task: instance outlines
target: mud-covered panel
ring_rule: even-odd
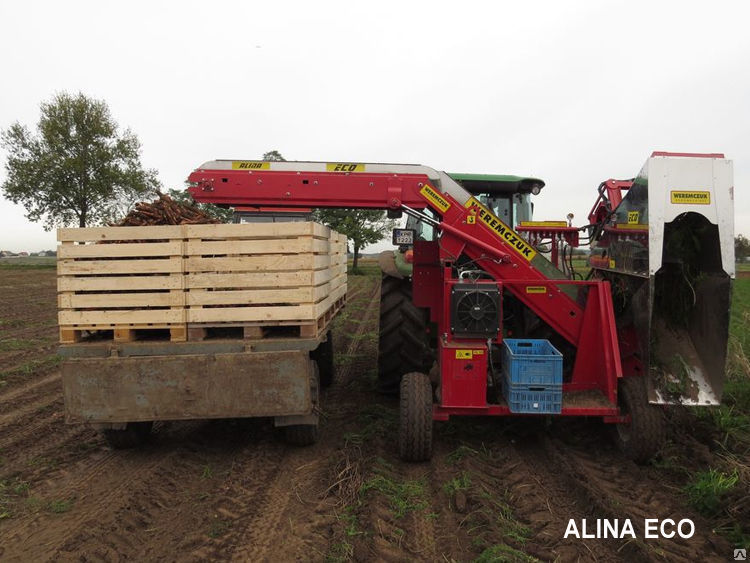
[[[309,363],[308,354],[300,351],[122,358],[87,358],[67,360],[63,365],[62,372],[66,417],[67,422],[118,422],[144,420],[165,420],[267,416],[308,413],[310,409]]]

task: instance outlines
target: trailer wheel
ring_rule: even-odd
[[[327,332],[326,338],[311,355],[312,359],[316,361],[319,371],[319,380],[321,388],[326,388],[332,384],[334,377],[334,362],[333,343],[332,330]]]
[[[413,305],[411,281],[383,275],[381,285],[378,361],[378,386],[381,393],[398,394],[401,378],[405,373],[417,371],[426,372],[430,370],[433,360],[427,336],[427,316],[425,311]]]
[[[399,450],[400,456],[404,461],[418,462],[430,460],[432,452],[432,431],[433,427],[432,414],[432,387],[428,376],[422,373],[413,372],[405,374],[401,379],[400,388]]]
[[[311,361],[313,370],[310,384],[311,386],[311,393],[313,413],[317,421],[313,424],[306,424],[292,425],[284,427],[285,440],[288,444],[298,446],[307,446],[312,445],[317,442],[318,436],[318,422],[317,417],[319,401],[319,369],[316,361]]]
[[[111,448],[116,449],[125,449],[137,447],[147,441],[154,423],[149,421],[147,422],[129,422],[124,429],[106,429],[102,430],[103,436]]]
[[[638,463],[646,463],[660,450],[664,443],[666,435],[663,417],[659,407],[649,404],[648,399],[646,381],[645,377],[625,377],[620,380],[619,387],[619,397],[620,409],[623,414],[629,414],[631,419],[629,423],[616,424],[614,429],[615,439],[621,451],[629,458]]]

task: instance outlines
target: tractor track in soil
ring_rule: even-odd
[[[602,448],[590,441],[587,447],[572,445],[562,440],[545,437],[542,441],[542,448],[550,466],[556,467],[572,489],[578,491],[582,499],[586,499],[602,518],[630,518],[639,538],[644,538],[644,520],[648,518],[671,519],[677,522],[684,518],[690,518],[695,524],[695,534],[688,542],[680,537],[633,541],[627,548],[633,558],[649,561],[697,560],[706,561],[725,561],[731,550],[729,543],[712,533],[709,524],[680,501],[680,489],[653,477],[648,467],[643,468],[622,458],[611,448]]]
[[[624,460],[609,443],[601,426],[581,421],[517,420],[460,418],[436,425],[433,460],[426,465],[399,462],[396,436],[398,399],[375,394],[379,285],[375,277],[350,276],[347,306],[333,324],[337,366],[335,384],[323,392],[320,440],[314,447],[294,448],[286,446],[267,420],[174,422],[156,424],[151,442],[139,450],[111,451],[91,428],[64,425],[59,371],[53,368],[9,378],[0,391],[0,482],[25,485],[0,506],[9,516],[0,519],[0,561],[227,560],[248,561],[340,560],[405,561],[470,561],[492,546],[510,546],[512,560],[527,556],[544,561],[632,561],[727,560],[731,550],[686,504],[678,488],[657,467],[640,467]],[[694,519],[697,533],[691,540],[585,540],[563,537],[569,519],[598,518],[631,518],[637,530],[645,517]],[[29,315],[36,328],[11,322],[8,337],[37,339],[41,345],[33,349],[0,353],[0,362],[23,363],[54,339],[54,272],[31,286],[33,301],[50,300],[51,306],[35,308]],[[357,470],[362,484],[376,477],[395,483],[421,484],[420,494],[403,514],[395,509],[393,497],[374,489],[351,496],[335,490],[344,458]],[[9,311],[0,321],[19,318],[18,306],[0,296],[0,307]],[[464,476],[467,486],[459,493],[450,492],[446,485]],[[0,285],[19,283],[21,275],[0,276]]]
[[[15,386],[0,395],[3,460],[1,475],[29,481],[35,498],[70,501],[70,514],[51,514],[45,508],[18,506],[18,514],[0,524],[2,560],[53,560],[74,558],[84,560],[112,560],[125,553],[139,560],[170,558],[176,551],[193,560],[220,559],[250,560],[275,559],[280,540],[296,522],[295,542],[286,542],[289,556],[304,559],[309,553],[308,543],[316,544],[321,559],[326,550],[326,531],[332,518],[325,501],[317,498],[335,460],[318,449],[326,446],[326,434],[316,448],[291,449],[275,437],[267,422],[260,421],[174,423],[157,425],[151,443],[140,451],[109,451],[95,432],[79,426],[63,425],[59,373],[52,373]],[[364,318],[376,318],[377,289],[356,284],[348,302],[355,308],[362,299],[366,300]],[[351,324],[342,343],[344,355],[356,355],[366,323]],[[318,504],[319,522],[309,518],[310,504]],[[337,387],[324,393],[324,401],[336,402]],[[339,369],[338,378],[344,381],[350,377],[349,369]],[[330,448],[336,446],[336,436],[331,437]],[[311,499],[302,500],[313,491]]]
[[[332,525],[333,516],[325,499],[320,499],[321,485],[325,483],[335,461],[335,436],[326,413],[329,405],[340,400],[342,386],[348,382],[352,374],[349,363],[337,370],[334,385],[323,393],[321,406],[323,415],[320,441],[316,447],[291,450],[277,441],[263,450],[273,452],[271,459],[262,462],[256,471],[242,470],[243,474],[258,475],[249,486],[237,481],[231,481],[225,497],[219,504],[212,506],[212,511],[228,518],[231,532],[209,549],[202,547],[195,555],[200,559],[228,559],[240,561],[285,560],[301,560],[313,553],[325,554],[325,530]],[[361,345],[360,337],[376,314],[379,294],[376,287],[368,296],[366,287],[353,291],[348,297],[349,308],[359,306],[359,296],[366,297],[365,307],[358,326],[350,335],[348,342],[344,340],[344,357],[355,357]],[[279,545],[279,538],[274,535],[280,532],[289,532],[284,545]],[[254,462],[253,452],[247,452]]]

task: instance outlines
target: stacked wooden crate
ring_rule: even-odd
[[[58,230],[58,279],[60,336],[62,342],[77,342],[85,331],[111,330],[115,340],[132,340],[136,331],[168,329],[173,341],[186,340],[189,331],[196,339],[204,338],[206,330],[217,327],[244,327],[245,337],[261,337],[266,327],[288,326],[299,327],[300,337],[318,336],[333,316],[344,305],[346,290],[346,238],[319,224],[306,222],[224,225],[199,225],[62,229]]]
[[[291,325],[300,327],[300,336],[316,336],[327,322],[326,314],[337,311],[343,304],[346,292],[346,239],[322,225],[309,222],[289,222],[227,225],[185,225],[186,240],[185,281],[188,328],[200,339],[200,329],[219,326],[243,326],[247,337],[262,336],[264,327]]]
[[[135,329],[169,329],[172,340],[186,340],[183,280],[183,226],[160,226],[155,227],[133,227],[67,228],[58,230],[58,318],[61,342],[74,342],[80,340],[82,331],[113,330],[115,340],[131,340]]]

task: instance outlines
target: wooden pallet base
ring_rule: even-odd
[[[192,323],[187,325],[188,341],[199,341],[214,338],[242,338],[252,340],[279,337],[317,338],[326,331],[331,321],[346,303],[346,295],[336,301],[328,310],[315,321],[300,322],[290,321],[239,323]]]
[[[129,342],[143,340],[168,340],[173,342],[196,341],[217,338],[230,338],[254,340],[269,338],[317,338],[324,334],[335,315],[345,306],[347,296],[342,296],[322,315],[315,321],[277,321],[246,323],[177,324],[151,325],[109,325],[63,326],[59,328],[61,344],[70,344],[88,340],[111,340],[115,342]]]
[[[175,342],[183,342],[187,340],[187,327],[183,324],[177,325],[118,325],[110,326],[106,325],[86,326],[64,326],[59,329],[61,343],[66,344],[81,342],[88,333],[92,340],[112,340],[116,342],[129,342],[139,340],[149,340],[153,339],[168,340]]]

